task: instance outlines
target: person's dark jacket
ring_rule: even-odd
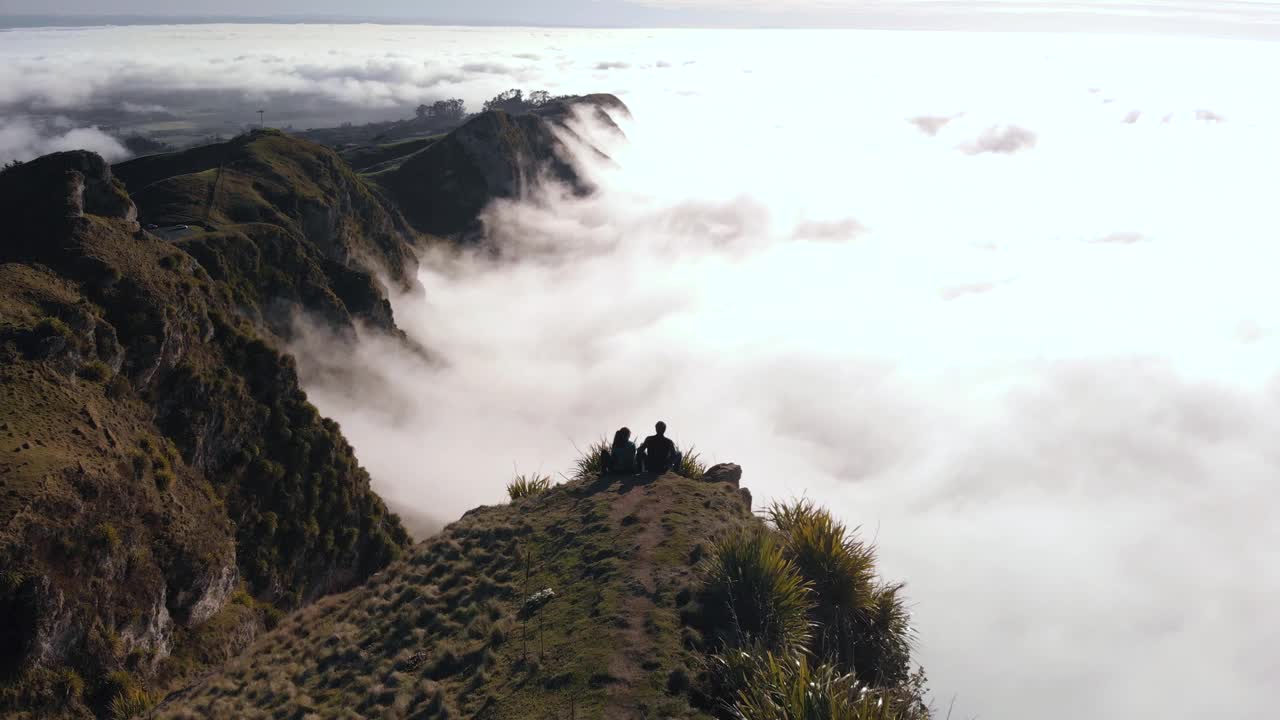
[[[643,471],[662,473],[671,469],[675,456],[675,447],[673,442],[665,436],[651,435],[644,440],[638,451],[638,455],[643,458]]]
[[[619,444],[615,444],[605,456],[605,468],[608,473],[630,473],[635,471],[637,455],[637,448],[633,442],[628,440]]]

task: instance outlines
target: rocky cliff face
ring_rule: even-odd
[[[560,181],[578,193],[592,192],[591,184],[575,170],[572,154],[562,137],[573,132],[567,125],[575,111],[587,113],[603,124],[617,130],[613,118],[629,115],[625,105],[613,95],[594,95],[562,100],[527,115],[512,115],[499,111],[482,112],[443,138],[409,158],[394,171],[377,175],[377,179],[414,227],[427,234],[469,240],[479,233],[478,215],[493,199],[522,197],[543,175]]]
[[[0,214],[10,225],[0,240],[0,616],[0,712],[8,717],[74,717],[102,711],[143,681],[159,689],[236,652],[280,612],[361,580],[394,558],[408,538],[375,494],[336,424],[319,416],[300,390],[293,361],[276,350],[247,299],[266,303],[272,262],[260,260],[258,276],[229,267],[216,278],[198,255],[216,251],[215,241],[168,243],[139,228],[137,209],[110,167],[94,154],[79,152],[49,156],[0,173]],[[311,232],[273,245],[280,264],[320,268],[316,292],[352,275],[356,290],[342,290],[377,314],[380,295],[359,281],[370,277],[354,259],[357,246],[347,223],[301,212],[296,220]],[[335,291],[332,307],[351,311]]]

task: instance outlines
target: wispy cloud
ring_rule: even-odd
[[[1010,125],[991,127],[985,130],[975,139],[960,146],[961,150],[967,154],[974,155],[987,153],[1012,155],[1035,147],[1037,140],[1036,134],[1028,129],[1017,126]]]
[[[40,122],[28,118],[19,117],[15,118],[0,118],[0,164],[16,160],[25,161],[50,153],[83,149],[97,152],[109,161],[118,161],[128,157],[129,153],[119,140],[96,127],[68,127],[66,122]]]
[[[934,116],[926,115],[909,118],[908,121],[923,133],[930,136],[935,136],[947,125],[954,120],[962,116],[962,113],[957,115],[941,116]]]

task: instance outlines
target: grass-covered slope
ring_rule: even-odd
[[[696,590],[697,567],[713,539],[756,523],[742,495],[729,484],[695,481],[670,474],[644,484],[618,478],[568,483],[508,505],[475,509],[353,592],[327,598],[290,618],[222,670],[162,705],[160,717],[319,718],[570,717],[571,707],[579,718],[709,717],[707,712],[690,704],[689,681],[701,664],[700,637],[684,622]],[[556,594],[538,613],[522,614],[526,598],[547,588]]]
[[[0,208],[9,230],[0,242],[0,619],[0,717],[111,717],[128,698],[137,701],[233,654],[280,613],[329,592],[350,587],[390,561],[406,542],[405,532],[376,495],[335,423],[320,417],[300,389],[292,359],[279,353],[244,314],[233,285],[215,278],[184,248],[142,232],[125,190],[98,156],[80,152],[49,156],[0,173]]]
[[[331,149],[275,131],[263,129],[224,143],[128,161],[113,168],[132,194],[143,224],[165,227],[180,224],[192,226],[176,240],[218,280],[226,281],[236,291],[236,301],[247,307],[280,335],[288,332],[291,310],[299,307],[343,326],[358,318],[390,331],[395,326],[380,278],[385,278],[402,290],[416,288],[416,260],[413,249],[418,236],[396,209]]]
[[[363,173],[375,173],[394,169],[408,157],[433,144],[444,136],[443,133],[431,136],[371,145],[363,145],[339,150],[340,155],[355,171]]]
[[[659,477],[591,476],[547,489],[540,478],[519,478],[510,485],[511,504],[474,510],[354,591],[324,600],[289,618],[236,659],[198,684],[167,699],[158,711],[161,718],[456,718],[734,718],[752,720],[925,720],[923,673],[910,673],[910,633],[897,585],[882,585],[874,570],[874,553],[822,510],[808,503],[775,506],[765,519],[751,514],[749,493],[738,488],[738,467],[718,466],[692,479],[671,473]]]

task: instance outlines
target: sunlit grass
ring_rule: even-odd
[[[859,682],[855,676],[827,663],[815,663],[804,653],[775,653],[741,652],[735,658],[717,657],[712,663],[724,668],[733,667],[732,672],[743,677],[744,681],[731,703],[731,715],[740,720],[927,720],[928,714],[906,690],[875,690]]]
[[[910,617],[902,598],[902,585],[882,585],[877,578],[874,547],[861,541],[828,511],[807,500],[783,503],[774,502],[766,511],[766,518],[781,536],[785,553],[814,591],[814,606],[810,616],[815,626],[810,649],[819,658],[836,663],[847,671],[855,672],[863,682],[882,687],[904,682],[908,674],[913,633],[909,621]]]
[[[790,560],[774,534],[762,527],[740,531],[717,543],[703,567],[703,609],[706,629],[714,635],[721,644],[732,647],[758,643],[770,650],[783,650],[802,646],[809,641],[809,613],[812,608],[810,587]]]
[[[129,720],[143,716],[150,711],[155,704],[154,698],[144,690],[136,687],[131,687],[123,690],[115,697],[111,701],[108,708],[111,720]]]
[[[765,515],[781,535],[786,552],[802,574],[812,584],[820,603],[851,610],[870,610],[876,581],[874,548],[855,539],[842,523],[836,520],[829,511],[808,500],[770,504]]]
[[[684,452],[677,446],[676,451],[679,462],[673,469],[674,473],[693,480],[701,480],[706,470],[705,464],[701,460],[701,456],[696,450],[696,446],[691,445],[688,452]]]
[[[574,480],[590,480],[600,477],[605,471],[611,451],[611,446],[606,439],[602,438],[590,444],[585,451],[581,452],[579,457],[575,462],[572,478]]]
[[[517,475],[507,486],[507,491],[511,500],[515,501],[540,494],[551,487],[552,481],[550,476],[534,475]]]

